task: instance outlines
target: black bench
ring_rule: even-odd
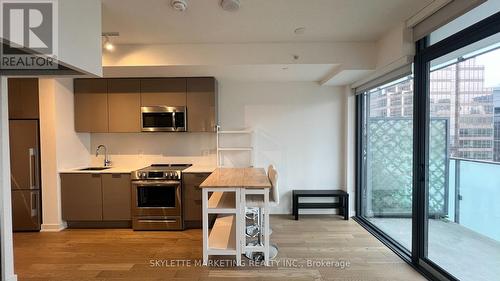
[[[299,213],[299,209],[339,209],[339,214],[344,216],[344,220],[349,220],[349,196],[347,192],[340,190],[292,190],[293,200],[293,215],[295,216],[295,220],[298,220]],[[299,203],[299,197],[335,197],[339,198],[339,203]]]

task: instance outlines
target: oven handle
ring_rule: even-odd
[[[182,183],[179,181],[133,181],[132,184],[138,186],[178,186]]]
[[[160,222],[161,223],[176,223],[177,221],[178,220],[172,219],[168,219],[164,220],[166,219],[151,220],[147,220],[139,219],[138,221],[142,223],[156,223]]]

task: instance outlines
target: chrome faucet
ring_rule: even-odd
[[[110,166],[111,162],[108,158],[107,150],[106,146],[101,144],[101,145],[98,146],[96,150],[96,158],[99,154],[99,150],[102,148],[104,148],[104,156],[105,154],[104,161],[104,167],[106,167]]]

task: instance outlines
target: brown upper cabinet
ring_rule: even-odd
[[[217,123],[217,81],[212,77],[201,77],[199,78],[132,78],[74,79],[75,123],[75,131],[80,132],[141,132],[141,106],[187,106],[187,126],[188,132],[215,132]]]
[[[39,97],[38,78],[8,78],[8,97],[9,115],[9,119],[39,119]]]
[[[146,79],[141,79],[141,106],[186,106],[186,78],[148,78]]]
[[[217,123],[217,81],[212,77],[202,77],[198,78],[187,78],[187,94],[188,126],[188,132],[215,132]]]
[[[75,115],[75,130],[78,132],[108,132],[108,106],[107,83],[107,79],[74,79],[74,93]]]
[[[140,117],[140,105],[141,101],[140,88],[140,79],[108,79],[108,105],[109,127],[109,132],[141,132]]]

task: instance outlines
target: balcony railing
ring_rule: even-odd
[[[453,222],[496,240],[500,242],[500,163],[494,162],[450,157],[449,144],[449,126],[447,118],[432,118],[430,125],[430,136],[432,140],[429,148],[428,179],[429,187],[428,194],[429,218]],[[366,147],[364,160],[367,167],[365,176],[367,183],[362,195],[366,203],[363,207],[363,213],[368,217],[386,218],[390,217],[403,218],[412,216],[412,185],[413,157],[412,153],[413,137],[412,118],[378,118],[370,117],[367,122]]]
[[[450,158],[449,181],[449,193],[448,202],[449,206],[448,219],[481,234],[496,240],[500,242],[500,163],[496,162],[458,158]]]

